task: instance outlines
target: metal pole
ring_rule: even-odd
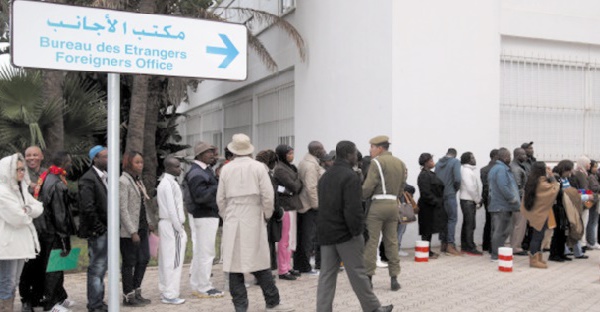
[[[120,253],[119,210],[119,180],[120,138],[120,74],[108,73],[108,127],[107,131],[108,139],[108,242],[108,303],[109,311],[114,312],[118,312],[120,307],[119,280],[119,257]]]

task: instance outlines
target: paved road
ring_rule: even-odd
[[[527,257],[515,257],[513,273],[498,272],[496,263],[490,262],[488,256],[480,257],[468,256],[458,257],[444,256],[426,263],[415,263],[413,259],[414,253],[410,251],[410,256],[401,258],[402,272],[400,278],[402,289],[397,292],[390,291],[389,280],[386,269],[379,268],[373,280],[375,293],[383,304],[394,304],[394,311],[507,311],[600,311],[600,251],[589,251],[589,259],[561,263],[549,262],[549,270],[529,269]],[[158,272],[156,268],[149,268],[143,283],[144,292],[154,303],[144,308],[122,308],[123,311],[201,311],[234,311],[229,294],[220,299],[197,299],[191,295],[187,274],[189,267],[185,265],[182,286],[182,297],[188,300],[185,304],[178,306],[160,304],[160,295],[157,288]],[[296,281],[276,280],[283,301],[296,307],[296,311],[314,311],[318,276],[304,276]],[[338,283],[334,311],[360,311],[360,307],[344,272],[338,276]],[[78,302],[73,311],[85,311],[85,274],[67,274],[66,279],[66,287],[72,299]],[[248,290],[251,311],[264,311],[264,302],[259,286],[252,286]],[[224,283],[221,265],[214,265],[214,284],[221,289]],[[15,308],[21,309],[18,303]],[[543,254],[547,259],[548,253]]]

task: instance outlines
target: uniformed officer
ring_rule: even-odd
[[[403,161],[394,156],[388,151],[390,143],[388,137],[383,135],[375,137],[369,141],[372,160],[367,176],[362,188],[363,196],[365,200],[371,199],[371,203],[367,217],[367,225],[369,236],[364,255],[367,274],[370,278],[374,275],[376,268],[376,255],[380,234],[382,235],[388,261],[388,268],[391,279],[391,288],[394,292],[400,289],[400,285],[397,280],[400,270],[397,238],[398,216],[398,209],[397,196],[402,193],[406,182],[406,167]]]

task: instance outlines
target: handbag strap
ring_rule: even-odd
[[[383,173],[382,168],[378,160],[377,159],[373,159],[373,160],[377,165],[381,179],[382,185],[383,195],[385,195],[388,193],[386,192],[385,179]]]

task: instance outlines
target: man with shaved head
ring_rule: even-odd
[[[317,274],[319,273],[311,267],[310,261],[311,255],[315,254],[315,268],[320,269],[320,249],[317,244],[316,231],[316,223],[318,212],[318,181],[325,171],[320,165],[320,160],[327,154],[321,142],[313,141],[308,144],[308,152],[298,166],[298,171],[299,177],[303,184],[303,187],[299,195],[302,203],[302,207],[298,212],[298,221],[297,225],[298,233],[297,249],[294,255],[294,269],[302,273]]]
[[[28,170],[30,182],[29,183],[29,193],[33,194],[39,178],[42,172],[46,171],[48,169],[41,166],[44,159],[44,155],[41,149],[37,146],[29,146],[25,151],[25,159]]]
[[[183,225],[185,221],[185,217],[183,199],[183,195],[176,178],[181,175],[181,165],[179,160],[173,157],[167,157],[164,161],[165,173],[160,183],[157,188],[157,200],[159,208],[159,232],[160,238],[159,245],[159,290],[161,293],[161,302],[167,304],[182,304],[186,300],[179,298],[180,292],[181,272],[185,251],[187,236]]]

